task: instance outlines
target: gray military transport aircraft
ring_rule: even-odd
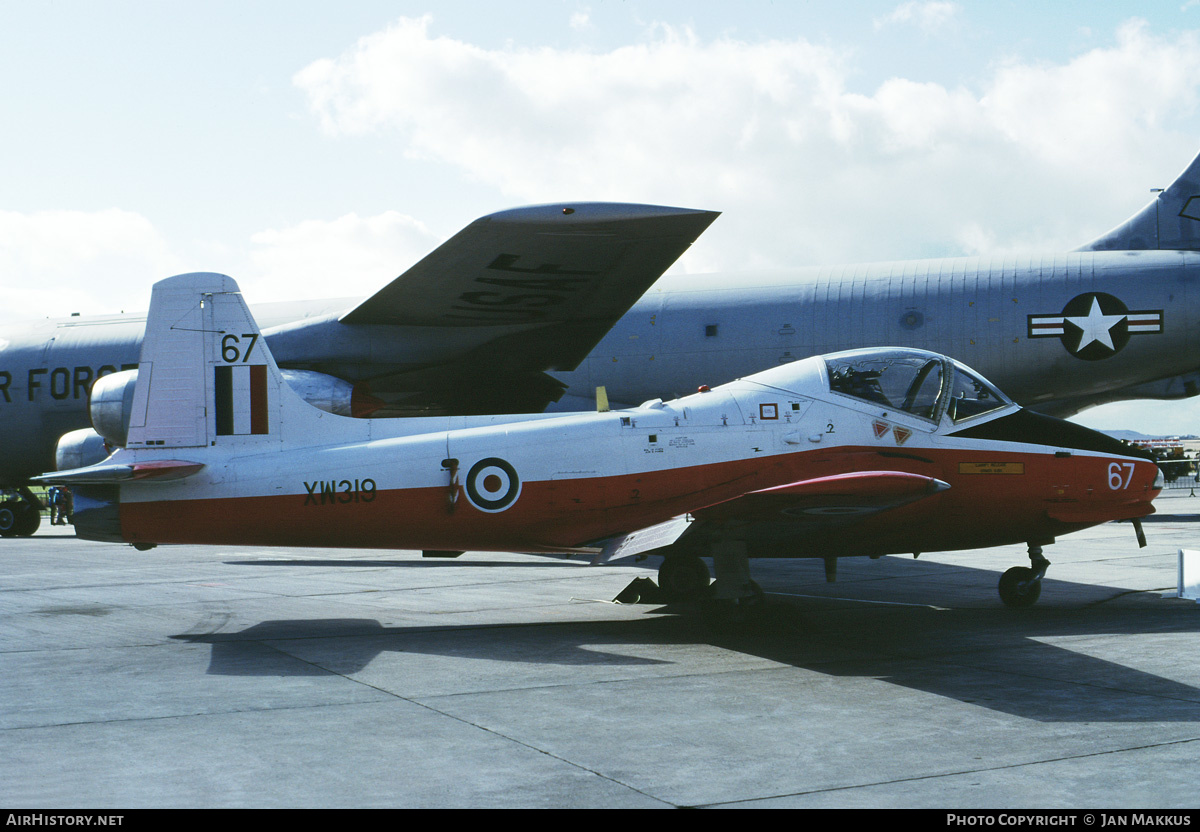
[[[871,346],[917,347],[948,354],[974,367],[1028,408],[1063,417],[1101,403],[1129,399],[1176,399],[1200,393],[1200,332],[1190,326],[1200,315],[1200,156],[1133,218],[1073,252],[1006,258],[953,258],[800,269],[768,274],[661,275],[718,215],[714,212],[636,205],[575,203],[511,209],[475,221],[369,299],[259,305],[253,310],[278,364],[304,399],[331,412],[379,416],[506,413],[591,409],[602,385],[614,407],[678,395],[812,355]],[[28,480],[43,471],[89,465],[107,456],[101,437],[88,427],[87,397],[130,405],[145,315],[52,319],[0,330],[0,486],[14,496],[0,503],[0,535],[32,535],[39,522]]]

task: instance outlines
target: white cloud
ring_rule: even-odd
[[[372,217],[362,217],[350,214],[331,221],[308,220],[287,228],[266,230],[253,235],[243,278],[238,279],[243,291],[251,302],[291,299],[368,296],[386,285],[442,242],[420,222],[410,217],[391,211]]]
[[[26,215],[0,211],[0,296],[5,300],[0,319],[64,317],[76,311],[84,315],[147,309],[152,283],[176,273],[201,270],[221,270],[236,278],[250,302],[365,296],[381,288],[442,242],[419,221],[392,211],[366,218],[351,214],[330,221],[307,220],[288,227],[255,232],[247,242],[198,256],[175,253],[148,219],[134,213],[113,209],[99,212],[51,211]]]
[[[687,256],[690,267],[742,268],[973,253],[985,244],[1003,252],[1028,247],[1069,248],[1092,239],[1130,214],[1129,193],[1145,194],[1156,160],[1177,152],[1181,170],[1195,139],[1171,128],[1194,111],[1200,75],[1200,43],[1194,32],[1155,36],[1136,21],[1121,28],[1114,44],[1060,64],[1007,62],[972,89],[894,78],[867,92],[852,90],[852,54],[801,39],[748,42],[729,38],[703,41],[688,29],[655,24],[641,43],[606,51],[510,47],[487,49],[433,33],[433,18],[402,19],[338,56],[315,62],[294,76],[326,132],[339,137],[392,137],[407,155],[452,164],[470,178],[499,188],[516,203],[586,198],[654,202],[724,210],[725,216]],[[954,11],[925,5],[905,10],[914,19],[947,19]],[[1125,182],[1107,177],[1114,158],[1132,158]]]
[[[572,13],[569,19],[569,25],[573,30],[580,31],[584,31],[593,28],[590,18],[590,9],[584,9],[579,11]]]
[[[183,270],[180,261],[172,255],[163,237],[144,216],[128,211],[112,209],[95,212],[69,211],[47,211],[32,213],[0,212],[0,294],[5,300],[1,318],[66,316],[74,312],[93,314],[146,308],[149,298],[149,287],[154,281]]]
[[[1162,131],[1177,114],[1195,112],[1198,91],[1197,72],[1200,68],[1200,37],[1189,31],[1170,38],[1153,37],[1144,21],[1132,20],[1120,26],[1114,48],[1092,50],[1063,65],[1011,64],[1000,67],[981,102],[992,124],[1008,140],[1019,144],[1040,159],[1064,167],[1071,165],[1080,148],[1096,153],[1095,164],[1131,151],[1146,134]],[[1084,131],[1099,138],[1085,143],[1064,140]]]
[[[958,18],[962,10],[959,4],[952,2],[939,2],[935,0],[930,2],[905,2],[896,7],[889,15],[874,20],[874,29],[879,30],[889,25],[902,24],[913,24],[928,33],[938,32]]]

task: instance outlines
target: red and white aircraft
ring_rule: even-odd
[[[88,539],[130,542],[141,549],[159,543],[405,548],[448,557],[469,550],[591,554],[599,561],[649,553],[665,555],[659,582],[674,596],[754,597],[748,557],[823,557],[831,580],[838,556],[898,554],[1028,543],[1032,566],[1011,568],[999,582],[1003,601],[1016,606],[1035,602],[1048,564],[1040,549],[1060,535],[1111,520],[1137,519],[1151,513],[1163,479],[1156,465],[1105,435],[1019,408],[975,372],[944,356],[912,349],[865,349],[796,361],[670,402],[652,400],[635,409],[595,413],[376,419],[347,418],[309,406],[285,383],[232,278],[201,272],[173,277],[155,284],[135,386],[101,378],[92,394],[92,423],[116,450],[101,464],[43,475],[40,481],[73,486],[77,534]],[[701,556],[713,556],[718,580],[709,590],[710,573]]]

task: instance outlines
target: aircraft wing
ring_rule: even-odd
[[[795,521],[809,523],[816,521],[856,518],[908,504],[948,489],[948,484],[935,478],[911,473],[891,471],[866,471],[815,478],[752,492],[691,512],[697,521],[716,523],[731,521]]]
[[[718,216],[717,212],[655,206],[612,203],[575,203],[532,206],[499,212],[476,220],[396,279],[340,318],[344,324],[449,327],[502,327],[506,334],[480,354],[485,358],[501,351],[505,367],[525,370],[574,369],[606,332]]]
[[[728,526],[744,527],[756,523],[803,523],[806,527],[819,529],[842,525],[894,508],[912,503],[949,489],[949,484],[932,477],[895,471],[865,471],[809,479],[751,492],[702,508],[653,526],[603,541],[601,553],[592,563],[597,564],[656,552]]]

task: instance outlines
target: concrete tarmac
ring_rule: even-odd
[[[8,808],[269,807],[685,807],[1197,808],[1200,753],[1200,607],[1175,597],[1177,548],[1200,548],[1200,499],[1169,491],[1145,527],[1150,545],[1139,550],[1130,524],[1111,524],[1063,538],[1045,552],[1053,563],[1036,607],[1010,611],[995,594],[1002,570],[1029,562],[1023,547],[840,562],[838,583],[828,585],[817,561],[752,561],[752,572],[769,596],[761,615],[744,623],[717,622],[697,608],[610,602],[633,578],[653,576],[657,561],[607,567],[534,556],[469,553],[456,560],[423,559],[416,552],[224,547],[163,546],[142,554],[127,546],[78,541],[70,528],[44,527],[34,538],[0,540],[0,804]]]

